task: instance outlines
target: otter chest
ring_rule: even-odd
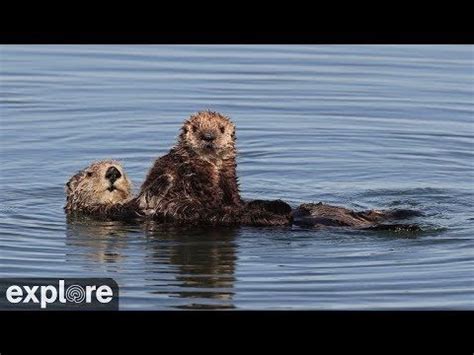
[[[218,165],[212,164],[210,163],[208,167],[209,175],[209,181],[214,187],[219,185],[220,179],[220,168]]]
[[[208,188],[212,188],[214,192],[219,183],[221,174],[219,166],[206,161],[202,161],[198,164],[194,164],[187,172],[182,172],[183,176],[190,178],[194,181],[193,185],[202,189],[206,189],[205,186]]]

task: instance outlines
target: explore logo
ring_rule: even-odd
[[[20,279],[0,279],[0,310],[118,310],[119,300],[119,289],[117,284],[112,278],[85,278],[63,279],[37,278],[22,278]]]

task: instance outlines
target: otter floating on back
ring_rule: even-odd
[[[131,184],[119,162],[107,160],[94,163],[71,178],[67,184],[67,201],[65,209],[68,214],[80,213],[99,218],[126,220],[138,218],[150,218],[163,222],[192,225],[197,224],[242,225],[265,226],[288,225],[292,224],[320,227],[345,227],[363,229],[393,229],[416,230],[418,226],[382,224],[383,222],[420,215],[417,211],[405,210],[373,210],[357,212],[341,207],[322,204],[303,204],[293,211],[287,203],[280,200],[271,201],[261,200],[245,202],[241,199],[236,171],[235,127],[228,117],[215,112],[205,111],[191,116],[183,125],[177,144],[169,153],[157,159],[148,174],[138,195],[133,198],[131,194]]]
[[[68,215],[80,214],[87,215],[97,218],[128,219],[137,215],[136,210],[132,196],[132,185],[124,171],[120,163],[114,160],[104,160],[93,163],[70,178],[66,185],[66,204],[64,208]]]
[[[124,171],[123,167],[117,161],[107,160],[93,163],[73,176],[66,185],[67,201],[65,210],[68,215],[82,214],[99,219],[122,220],[129,220],[143,217],[136,199],[132,198],[131,183]],[[287,225],[291,224],[321,228],[328,227],[342,227],[360,229],[417,231],[421,229],[417,226],[410,224],[385,224],[385,222],[423,215],[417,211],[400,209],[388,210],[369,210],[356,212],[347,208],[319,203],[305,203],[292,211],[288,204],[280,200],[271,201],[261,200],[256,200],[245,203],[252,217],[258,211],[268,211],[281,216],[290,216],[290,220]],[[257,225],[273,225],[272,223],[266,224],[261,219]]]
[[[177,224],[246,225],[287,225],[291,223],[291,207],[283,201],[267,201],[259,200],[248,203],[243,201],[240,196],[236,172],[235,151],[235,125],[226,117],[215,112],[205,111],[192,116],[184,124],[176,146],[166,155],[156,160],[141,188],[137,197],[131,198],[129,181],[126,177],[120,164],[114,161],[104,161],[93,164],[72,177],[67,187],[67,203],[65,208],[67,213],[79,212],[100,218],[119,219],[149,218],[164,222]],[[119,177],[111,183],[107,174],[108,169],[117,169]],[[109,187],[114,185],[117,190],[120,182],[122,194],[110,194]]]

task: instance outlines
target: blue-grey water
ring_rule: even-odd
[[[0,277],[113,277],[121,287],[121,310],[177,309],[474,309],[474,46],[138,46],[80,45],[76,46],[1,46],[0,56]],[[238,170],[243,198],[284,199],[294,206],[304,202],[321,201],[358,209],[399,207],[417,209],[426,214],[410,222],[421,224],[424,232],[377,232],[286,227],[277,228],[149,229],[143,226],[93,221],[67,223],[64,213],[64,184],[71,175],[94,160],[113,157],[122,161],[137,190],[152,162],[174,144],[181,124],[190,114],[203,109],[214,109],[230,116],[237,125]]]

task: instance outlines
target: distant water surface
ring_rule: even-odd
[[[474,54],[472,46],[78,46],[0,46],[0,277],[113,277],[121,287],[121,309],[474,309],[474,114]],[[137,190],[154,160],[174,145],[180,125],[191,113],[209,108],[229,115],[237,125],[238,167],[243,198],[284,199],[294,206],[303,202],[322,201],[357,209],[378,208],[411,208],[423,211],[426,215],[413,221],[423,226],[422,233],[392,233],[292,228],[252,228],[180,229],[126,225],[111,222],[77,221],[68,223],[62,209],[64,202],[64,184],[71,175],[94,160],[106,158],[121,159]]]

